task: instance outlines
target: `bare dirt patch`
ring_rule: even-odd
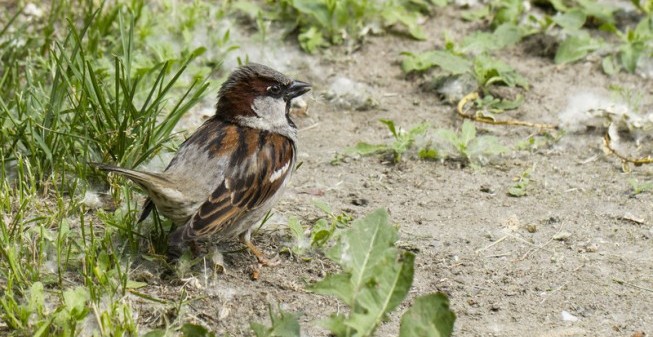
[[[335,155],[362,140],[379,143],[390,141],[391,136],[378,119],[386,117],[407,128],[425,120],[435,127],[457,128],[461,124],[452,106],[444,104],[434,94],[419,90],[420,78],[407,79],[396,64],[400,52],[432,49],[447,29],[455,37],[475,28],[454,18],[455,13],[445,11],[426,22],[429,41],[417,42],[392,35],[372,38],[351,56],[334,47],[328,57],[312,59],[312,66],[289,66],[289,73],[314,83],[314,97],[308,99],[309,116],[297,118],[300,126],[300,166],[285,197],[276,208],[280,220],[293,214],[308,223],[320,214],[310,201],[317,198],[356,217],[382,206],[388,209],[400,229],[400,246],[417,252],[415,279],[411,296],[438,291],[446,292],[457,315],[454,336],[630,336],[639,331],[653,334],[653,193],[631,195],[627,179],[652,180],[652,167],[637,167],[629,174],[622,173],[620,161],[602,151],[602,131],[582,130],[565,134],[559,141],[532,151],[514,151],[478,169],[408,157],[401,163],[393,166],[376,157],[353,158],[332,166]],[[195,277],[180,285],[164,281],[152,283],[143,291],[175,299],[184,287],[190,304],[184,314],[220,332],[248,336],[250,321],[267,322],[267,303],[280,303],[286,310],[300,312],[303,332],[307,336],[327,336],[327,332],[310,322],[342,309],[336,300],[308,293],[304,288],[336,268],[320,255],[308,261],[296,261],[283,254],[281,267],[262,269],[259,281],[251,281],[249,271],[255,259],[245,253],[226,254],[226,273],[197,272]],[[523,105],[511,117],[536,122],[559,123],[558,114],[564,110],[570,97],[584,91],[603,91],[612,83],[641,89],[650,107],[651,82],[626,73],[606,78],[597,62],[582,62],[561,67],[518,46],[497,55],[524,75],[532,85]],[[349,111],[334,106],[320,96],[338,76],[370,85],[379,106],[366,111]],[[529,129],[477,125],[480,131],[498,136],[503,144],[513,147],[534,132]],[[282,229],[265,228],[253,238],[269,253],[278,251],[289,238]],[[533,167],[527,196],[512,198],[506,192],[514,183],[513,179]],[[399,316],[410,303],[409,299],[376,334],[380,336],[396,336]],[[155,328],[167,314],[148,308],[142,315]]]

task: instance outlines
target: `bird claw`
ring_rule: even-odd
[[[267,266],[272,267],[277,266],[281,264],[281,260],[279,256],[278,255],[272,258],[269,258],[262,254],[260,256],[255,254],[257,258],[258,262],[260,266]]]
[[[256,257],[260,266],[269,266],[271,267],[279,265],[281,261],[278,255],[271,259],[269,258],[254,245],[251,241],[249,235],[249,231],[241,235],[240,239],[246,246]]]

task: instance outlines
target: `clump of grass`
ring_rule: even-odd
[[[315,206],[321,210],[325,216],[317,219],[312,226],[308,226],[302,225],[298,218],[289,218],[288,225],[293,242],[286,250],[293,255],[301,258],[308,259],[307,255],[311,250],[324,248],[337,239],[341,231],[349,226],[353,219],[350,215],[344,212],[336,214],[329,205],[323,202],[316,200],[314,202]]]
[[[636,179],[632,178],[634,179],[629,179],[628,182],[630,184],[632,191],[632,195],[637,195],[639,194],[653,191],[653,181],[640,181]]]
[[[508,189],[508,195],[514,197],[522,197],[527,195],[531,180],[531,175],[534,170],[534,166],[529,168],[521,173],[518,177],[514,178],[515,182],[513,186]]]
[[[287,26],[286,31],[298,31],[298,42],[305,51],[313,53],[324,47],[345,43],[356,43],[370,33],[380,33],[398,26],[405,30],[408,36],[421,41],[427,37],[418,22],[422,12],[427,12],[433,4],[443,5],[441,1],[415,1],[397,0],[381,1],[375,0],[365,1],[343,0],[318,0],[309,2],[301,0],[281,0],[273,6],[257,7],[249,3],[238,2],[237,7],[252,16],[256,16],[259,29],[266,26],[260,24],[261,17],[280,22]]]
[[[66,25],[66,35],[43,47],[48,49],[44,56],[26,60],[25,64],[5,62],[7,74],[17,73],[23,66],[31,70],[23,76],[6,77],[4,85],[12,84],[13,90],[0,97],[0,124],[4,125],[2,135],[3,143],[3,165],[11,166],[19,152],[29,161],[40,183],[53,171],[74,172],[83,179],[87,170],[86,161],[110,161],[130,167],[138,165],[161,149],[170,139],[174,126],[181,116],[202,98],[208,86],[205,79],[195,79],[183,92],[174,87],[181,75],[195,58],[205,51],[201,47],[182,57],[154,62],[150,66],[136,68],[134,60],[134,29],[136,15],[124,15],[120,4],[104,13],[97,10],[88,14],[80,27],[71,19]],[[112,33],[119,35],[114,46],[108,46],[107,40]],[[98,55],[101,50],[113,51],[116,55],[107,57]],[[9,49],[15,48],[9,43],[2,47]],[[53,70],[46,72],[43,66]]]
[[[421,159],[437,160],[438,159],[446,159],[457,160],[475,167],[486,164],[490,158],[507,152],[508,148],[501,144],[496,137],[489,135],[478,135],[474,123],[466,119],[462,125],[460,131],[456,132],[455,130],[441,128],[434,131],[437,137],[445,142],[445,146],[440,146],[440,149],[434,149],[432,145],[428,145],[420,150],[419,155]]]
[[[406,152],[412,148],[415,143],[416,138],[425,134],[429,127],[428,123],[421,123],[411,128],[407,131],[399,129],[392,120],[382,119],[379,121],[385,125],[386,125],[394,140],[389,144],[372,144],[364,142],[359,142],[354,147],[347,150],[347,152],[364,156],[378,154],[387,155],[393,163],[399,163]]]
[[[200,71],[187,75],[206,51],[202,47],[166,54],[158,53],[155,45],[144,46],[137,32],[142,31],[140,19],[150,14],[142,1],[108,3],[55,1],[41,7],[45,15],[28,14],[20,7],[0,13],[0,126],[0,214],[0,283],[3,291],[0,297],[0,320],[17,335],[138,335],[138,326],[128,295],[144,285],[129,278],[131,263],[139,244],[148,237],[132,226],[136,211],[129,189],[115,189],[116,196],[128,202],[116,212],[93,211],[82,197],[89,187],[90,171],[87,161],[108,161],[131,167],[146,161],[171,142],[174,126],[207,92],[206,72]]]

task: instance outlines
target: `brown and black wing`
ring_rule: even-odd
[[[234,153],[233,165],[225,173],[225,179],[213,192],[186,224],[171,234],[169,240],[170,244],[177,244],[216,233],[223,232],[236,235],[248,229],[253,224],[240,224],[239,220],[249,212],[255,210],[263,205],[278,192],[293,169],[295,150],[293,142],[284,136],[256,129],[241,129],[239,133],[240,140],[244,140]],[[240,230],[232,226],[243,226]]]

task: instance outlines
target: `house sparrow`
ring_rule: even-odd
[[[215,234],[220,240],[238,236],[263,265],[271,265],[270,261],[250,242],[251,230],[279,199],[291,176],[296,159],[297,128],[288,115],[292,100],[311,90],[310,84],[292,79],[266,66],[258,64],[249,64],[236,69],[222,86],[219,92],[216,113],[194,132],[181,146],[163,173],[154,173],[121,168],[102,164],[94,164],[100,169],[120,174],[132,180],[146,191],[149,196],[145,203],[139,222],[144,220],[154,207],[178,226],[168,237],[169,247],[179,247],[184,243]]]

